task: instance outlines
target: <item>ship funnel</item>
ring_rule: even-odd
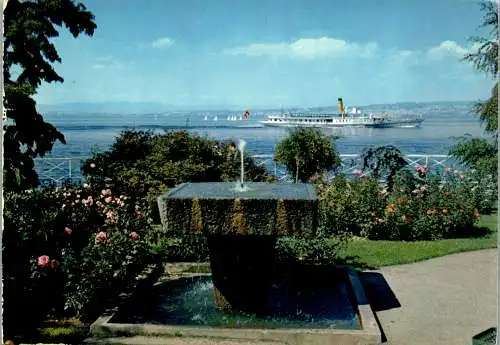
[[[343,114],[344,112],[344,106],[342,98],[338,98],[338,110],[340,114]]]

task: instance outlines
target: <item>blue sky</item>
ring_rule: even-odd
[[[475,100],[489,96],[492,81],[458,59],[471,47],[467,37],[482,33],[477,28],[481,18],[479,5],[473,0],[142,0],[83,0],[84,4],[94,12],[98,27],[93,37],[73,38],[64,32],[55,42],[63,61],[55,67],[65,80],[64,84],[43,85],[39,90],[37,101],[43,104],[116,101],[155,102],[179,106],[200,105],[234,105],[242,107],[318,106],[335,104],[337,97],[343,97],[348,105],[362,105],[378,103]]]

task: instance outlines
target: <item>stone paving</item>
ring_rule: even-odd
[[[497,326],[497,315],[498,249],[490,249],[449,255],[417,263],[383,268],[379,271],[384,277],[402,307],[377,311],[377,303],[372,303],[388,341],[386,345],[471,345],[473,336],[489,328]]]

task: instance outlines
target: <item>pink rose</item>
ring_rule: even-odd
[[[136,232],[132,232],[131,235],[132,240],[134,240],[134,241],[138,239],[138,234]]]
[[[354,169],[353,171],[352,169],[352,174],[357,175],[362,175],[363,173],[363,171],[358,169]]]
[[[50,260],[48,255],[43,255],[38,258],[38,265],[41,266],[46,266],[48,265]]]
[[[104,203],[109,203],[114,199],[110,196],[108,197],[106,197],[104,201],[106,202]]]
[[[425,173],[427,170],[428,169],[424,166],[417,166],[416,169],[417,172],[421,174]]]
[[[102,231],[98,233],[95,238],[95,243],[97,244],[101,243],[105,243],[107,239],[107,235],[106,232],[102,232]]]
[[[93,205],[93,200],[92,196],[89,196],[88,198],[83,201],[83,202],[86,206],[90,206]]]
[[[111,194],[111,193],[110,189],[105,189],[107,190],[102,190],[101,193],[102,196],[110,196]]]
[[[68,227],[66,227],[65,226],[64,231],[67,235],[71,235],[72,233],[72,229]]]

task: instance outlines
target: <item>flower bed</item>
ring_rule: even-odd
[[[380,184],[378,179],[360,173],[352,180],[347,180],[343,175],[336,176],[332,183],[318,185],[321,209],[321,223],[324,230],[332,235],[347,233],[347,234],[375,239],[412,241],[417,240],[431,240],[474,236],[473,226],[480,216],[480,209],[486,212],[492,208],[495,196],[493,181],[489,186],[487,178],[448,169],[443,174],[429,173],[426,168],[418,166],[414,174],[410,170],[403,169],[396,174],[392,190]]]
[[[3,238],[3,255],[10,260],[4,260],[5,327],[6,334],[23,332],[23,328],[28,329],[45,318],[76,316],[83,318],[88,315],[93,316],[104,300],[132,280],[150,259],[150,238],[153,234],[149,216],[141,201],[133,200],[123,195],[115,195],[109,190],[96,190],[87,185],[82,188],[71,188],[31,190],[18,194],[6,193],[5,198],[5,228]]]

